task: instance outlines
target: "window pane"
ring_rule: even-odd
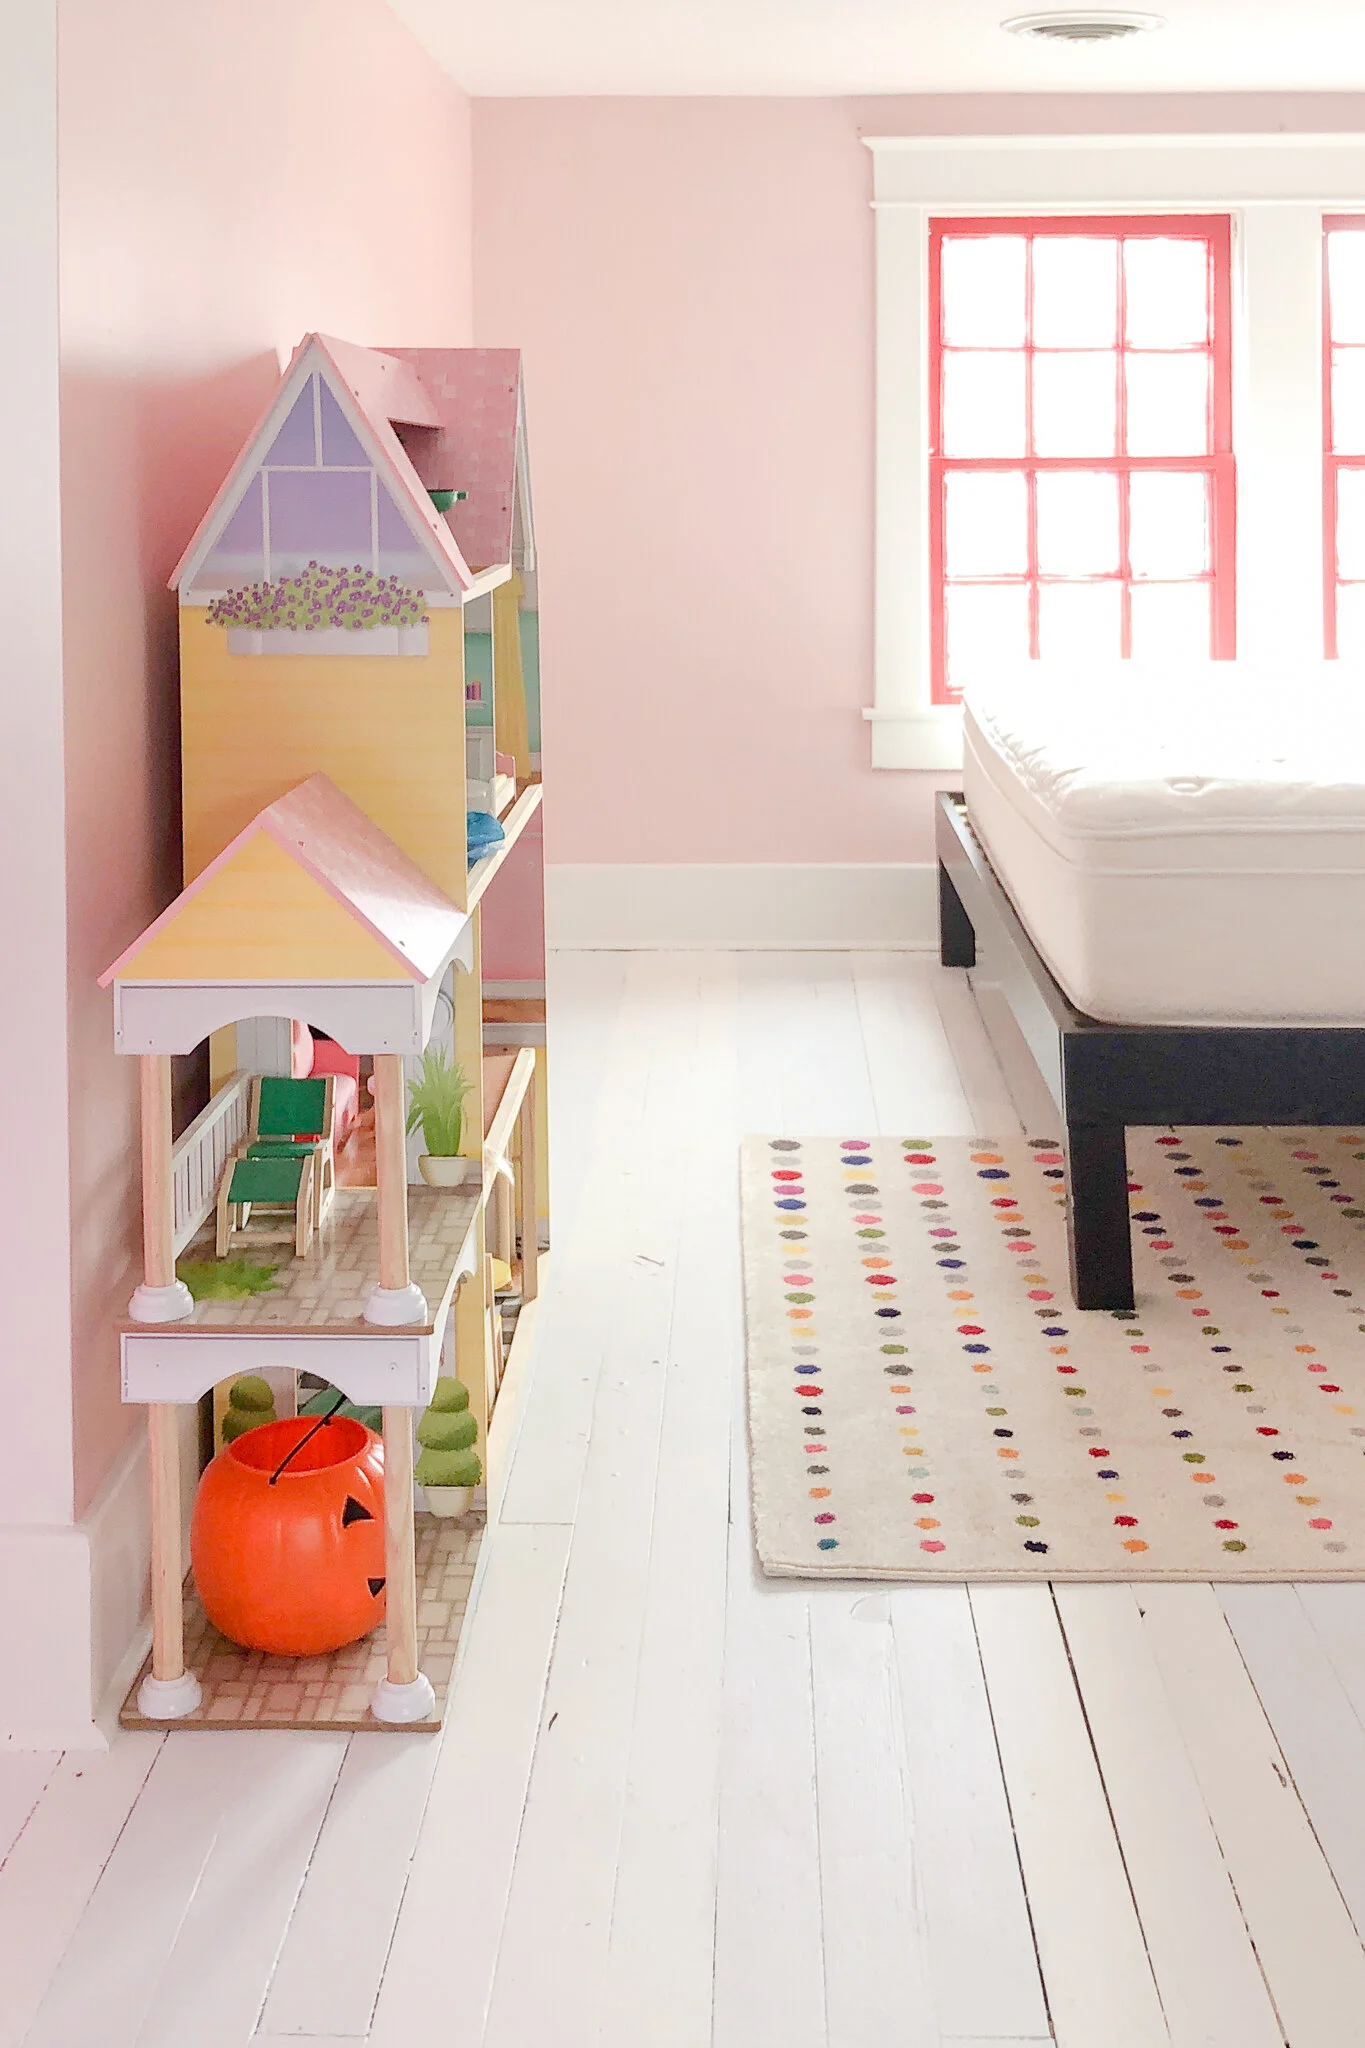
[[[1033,339],[1038,345],[1076,348],[1114,346],[1117,332],[1117,243],[1114,239],[1068,236],[1036,236],[1033,246]]]
[[[1365,661],[1365,584],[1349,584],[1339,587],[1337,595],[1337,637],[1339,658],[1354,661]]]
[[[1203,353],[1187,355],[1126,355],[1125,364],[1127,387],[1127,450],[1130,454],[1163,456],[1207,453],[1209,448],[1209,361]]]
[[[962,690],[977,676],[989,676],[1003,665],[1013,666],[1029,657],[1028,586],[1018,585],[950,585],[946,591],[947,677],[951,689]]]
[[[1340,453],[1365,453],[1365,349],[1351,349],[1333,351],[1332,390],[1332,418],[1333,448]]]
[[[943,453],[950,456],[1010,456],[1024,453],[1024,394],[1025,358],[1022,353],[983,354],[946,351],[943,358]]]
[[[1025,339],[1025,239],[1021,236],[947,237],[941,243],[941,282],[943,337],[945,345],[975,347],[1019,347]]]
[[[1176,657],[1207,659],[1211,652],[1211,632],[1208,584],[1203,583],[1135,584],[1132,590],[1132,652],[1135,659],[1148,660]]]
[[[1202,241],[1164,238],[1128,240],[1124,246],[1125,300],[1125,339],[1130,346],[1140,348],[1174,348],[1203,345],[1208,340],[1209,324],[1208,294],[1209,272],[1208,245]]]
[[[1043,471],[1037,477],[1037,516],[1038,568],[1043,574],[1068,576],[1115,573],[1119,568],[1118,479],[1112,474]]]
[[[1039,592],[1039,656],[1045,660],[1116,660],[1121,654],[1121,587],[1117,582],[1042,585]]]
[[[980,472],[976,473],[949,473],[945,481],[945,558],[948,577],[1024,574],[1027,569],[1027,487],[1023,474],[1012,472]]]
[[[1114,455],[1116,444],[1116,356],[1110,352],[1041,354],[1034,357],[1033,417],[1034,451],[1040,455]]]
[[[1131,476],[1129,550],[1130,566],[1134,578],[1198,577],[1208,568],[1208,483],[1203,473],[1165,474],[1146,472]]]
[[[271,576],[297,572],[313,560],[335,566],[374,567],[371,513],[371,477],[369,471],[284,470],[267,473]]]
[[[1327,236],[1331,330],[1331,338],[1338,342],[1365,342],[1365,230],[1334,230]]]
[[[1340,470],[1337,475],[1337,573],[1343,577],[1365,579],[1365,470]]]

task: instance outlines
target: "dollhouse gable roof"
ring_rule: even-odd
[[[507,563],[521,571],[533,571],[535,564],[520,350],[509,348],[394,348],[384,350],[384,358],[408,366],[436,407],[440,430],[432,456],[440,475],[468,494],[446,515],[464,559],[480,568]]]
[[[399,981],[427,984],[456,953],[468,920],[399,848],[324,775],[316,774],[264,808],[100,977],[101,987],[115,981],[321,983]]]
[[[169,581],[184,601],[200,601],[235,587],[273,581],[316,560],[335,566],[359,565],[424,591],[431,601],[460,604],[476,578],[448,520],[437,510],[396,428],[420,429],[410,439],[423,465],[448,429],[445,415],[410,360],[312,333],[301,342],[272,400],[209,508]]]

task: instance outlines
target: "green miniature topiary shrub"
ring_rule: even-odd
[[[245,1375],[232,1384],[222,1422],[222,1436],[225,1444],[230,1444],[253,1428],[276,1421],[273,1389],[265,1379],[258,1375]]]
[[[438,1413],[458,1413],[466,1411],[469,1407],[470,1398],[467,1388],[457,1380],[446,1376],[437,1380],[428,1411]]]
[[[463,1451],[475,1443],[478,1431],[476,1418],[470,1413],[441,1413],[428,1410],[422,1417],[417,1430],[418,1442],[425,1448],[442,1451]]]
[[[482,1481],[482,1466],[478,1454],[472,1448],[456,1449],[424,1448],[418,1459],[415,1474],[417,1483],[425,1487],[440,1488],[473,1488]]]

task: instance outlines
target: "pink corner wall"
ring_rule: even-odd
[[[59,12],[61,403],[71,1139],[74,1451],[71,1500],[80,1514],[139,1418],[120,1407],[113,1318],[123,1310],[138,1254],[137,1063],[113,1055],[110,999],[95,977],[180,886],[175,606],[164,581],[299,336],[312,327],[367,343],[396,335],[443,346],[471,341],[470,111],[467,99],[378,0],[63,0]]]
[[[866,134],[1357,129],[1365,125],[1361,96],[989,96],[878,100],[485,100],[474,103],[476,340],[524,347],[539,546],[548,858],[561,862],[899,862],[931,858],[931,790],[953,777],[871,771],[863,707],[872,703],[873,395],[873,227]]]

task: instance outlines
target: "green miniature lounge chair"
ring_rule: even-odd
[[[227,1256],[234,1234],[245,1229],[253,1208],[293,1210],[293,1223],[288,1229],[256,1234],[260,1237],[293,1243],[296,1256],[303,1257],[311,1245],[315,1216],[316,1145],[302,1152],[255,1158],[244,1152],[228,1162],[219,1185],[216,1210],[216,1256],[221,1259]]]
[[[335,1192],[333,1075],[298,1079],[282,1076],[258,1076],[253,1079],[245,1156],[249,1161],[314,1156],[312,1191],[314,1228],[320,1227]]]

